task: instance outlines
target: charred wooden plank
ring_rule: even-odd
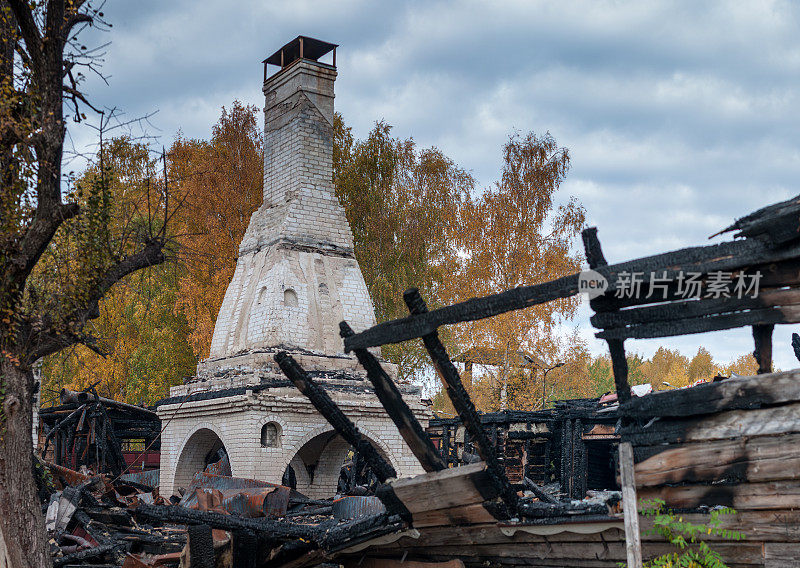
[[[81,562],[85,560],[94,559],[113,552],[119,545],[114,544],[105,544],[81,551],[66,555],[53,561],[53,567],[58,568],[73,563]]]
[[[477,446],[478,451],[489,472],[492,483],[512,516],[515,512],[518,499],[499,461],[493,445],[487,436],[474,405],[464,387],[457,370],[450,359],[436,331],[425,335],[422,339],[448,395],[471,438]],[[416,288],[411,288],[404,293],[404,301],[412,314],[422,314],[427,312],[427,306]]]
[[[791,402],[800,401],[800,370],[739,378],[733,378],[723,381],[698,385],[690,389],[683,389],[655,392],[642,397],[634,398],[620,406],[620,415],[633,418],[672,417],[682,417],[720,412],[725,410],[752,409]]]
[[[755,236],[765,237],[772,245],[779,245],[797,239],[800,235],[800,196],[796,196],[791,199],[764,207],[737,220],[718,234],[735,230],[740,231],[734,236],[757,237]]]
[[[677,483],[722,482],[759,482],[792,479],[800,479],[800,433],[780,436],[761,436],[728,440],[707,441],[684,444],[676,447],[646,446],[636,448],[637,462],[635,469],[637,486],[655,486]]]
[[[215,563],[212,532],[211,526],[203,524],[187,526],[189,553],[189,568],[215,568]]]
[[[257,518],[245,518],[206,511],[202,511],[176,506],[140,505],[134,511],[136,516],[152,522],[163,523],[174,523],[188,525],[196,525],[205,524],[212,527],[229,531],[248,530],[266,534],[273,539],[296,539],[300,538],[311,540],[319,536],[319,531],[314,527],[306,525],[295,525],[273,520]]]
[[[709,316],[686,318],[633,325],[627,327],[611,328],[596,333],[596,337],[604,339],[647,338],[653,338],[702,333],[752,325],[784,324],[800,322],[800,305],[788,305],[775,307],[751,310],[743,312],[719,314]]]
[[[786,405],[753,410],[739,410],[725,411],[709,416],[685,418],[663,418],[652,423],[646,429],[637,423],[625,425],[620,429],[621,439],[631,442],[635,446],[647,446],[751,437],[758,436],[800,433],[800,404],[795,403]]]
[[[738,511],[751,510],[788,510],[800,508],[800,482],[794,480],[734,485],[715,484],[711,485],[689,485],[640,488],[638,495],[640,499],[650,499],[659,498],[665,501],[667,507],[692,509],[702,506],[713,507],[718,505],[732,507]]]
[[[662,321],[671,321],[706,316],[740,312],[748,310],[800,304],[800,289],[796,288],[788,289],[762,289],[757,297],[727,298],[677,299],[679,300],[609,312],[600,312],[591,316],[590,321],[597,328],[610,328]]]
[[[365,349],[355,349],[355,354],[360,363],[365,369],[377,396],[389,416],[397,427],[402,437],[422,466],[428,472],[441,470],[447,467],[439,453],[405,401],[394,383],[383,369],[375,356]],[[344,338],[350,337],[355,333],[344,320],[340,325],[340,335]]]
[[[519,512],[522,517],[540,518],[581,515],[601,515],[608,514],[608,509],[605,505],[596,503],[582,503],[578,504],[568,503],[556,503],[533,502],[529,503],[521,503],[519,507]]]

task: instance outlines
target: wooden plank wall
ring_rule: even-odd
[[[673,509],[697,509],[702,507],[729,506],[739,511],[735,517],[726,517],[725,527],[743,531],[747,538],[739,547],[724,545],[723,550],[732,549],[728,561],[740,563],[742,557],[751,558],[755,565],[773,568],[800,566],[800,370],[727,380],[687,389],[657,393],[625,403],[620,411],[626,424],[621,430],[622,440],[631,442],[634,447],[636,485],[640,499],[661,498]],[[682,516],[687,519],[701,522],[709,516],[696,513]]]

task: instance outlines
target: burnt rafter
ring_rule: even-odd
[[[377,397],[398,429],[401,435],[425,470],[429,472],[445,469],[446,466],[439,453],[405,401],[395,384],[383,369],[375,356],[365,349],[359,349],[354,351],[359,362],[365,368],[368,377],[372,383]],[[340,333],[343,338],[352,336],[354,332],[344,320],[340,325]]]
[[[518,499],[498,459],[494,446],[487,436],[476,409],[463,385],[459,375],[436,331],[422,337],[422,339],[436,370],[446,387],[446,391],[471,438],[476,445],[481,458],[486,464],[491,481],[512,516],[517,512]],[[411,288],[404,293],[404,300],[412,314],[421,314],[427,312],[427,307],[417,288]]]
[[[386,482],[397,477],[395,469],[380,455],[375,447],[360,433],[358,429],[321,387],[316,384],[293,358],[285,352],[279,352],[274,357],[282,371],[307,398],[331,425],[366,461],[382,485],[377,489],[376,494],[384,504],[390,513],[396,514],[405,519],[410,519],[410,515],[401,501],[397,499],[390,486]]]

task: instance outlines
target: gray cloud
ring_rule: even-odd
[[[115,25],[110,34],[94,34],[91,41],[111,41],[106,65],[111,87],[92,79],[87,86],[100,104],[122,106],[132,117],[158,109],[155,121],[167,145],[179,128],[189,137],[207,137],[222,107],[236,99],[261,106],[261,59],[300,33],[339,43],[336,105],[360,137],[379,119],[392,123],[398,136],[413,136],[422,146],[437,145],[486,185],[498,177],[502,144],[513,129],[551,132],[572,154],[572,169],[562,192],[578,196],[586,207],[589,223],[597,225],[609,260],[617,261],[700,243],[735,217],[796,193],[800,172],[800,90],[800,8],[792,2],[524,2],[435,2],[381,3],[353,0],[343,2],[171,1],[144,0],[132,3],[117,1],[107,5],[107,18]],[[745,330],[631,344],[648,354],[662,343],[693,352],[699,344],[707,345],[718,358],[727,359],[751,350],[749,332]],[[783,369],[796,366],[788,345],[789,328],[776,333],[776,360]],[[586,313],[576,322],[590,335]],[[81,143],[89,139],[87,132],[74,134]],[[592,349],[602,350],[602,343],[593,340]]]

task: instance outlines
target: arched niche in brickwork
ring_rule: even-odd
[[[194,474],[204,470],[208,463],[216,461],[215,454],[221,449],[228,453],[219,434],[207,425],[202,425],[186,438],[179,453],[172,484],[172,491],[176,492],[179,487],[187,488]]]
[[[306,434],[293,452],[287,456],[287,469],[292,466],[297,490],[310,498],[321,499],[331,497],[336,493],[340,472],[351,447],[345,440],[329,427],[319,427]],[[386,460],[398,471],[398,460],[391,454],[389,449],[383,442],[366,431],[361,432]]]

